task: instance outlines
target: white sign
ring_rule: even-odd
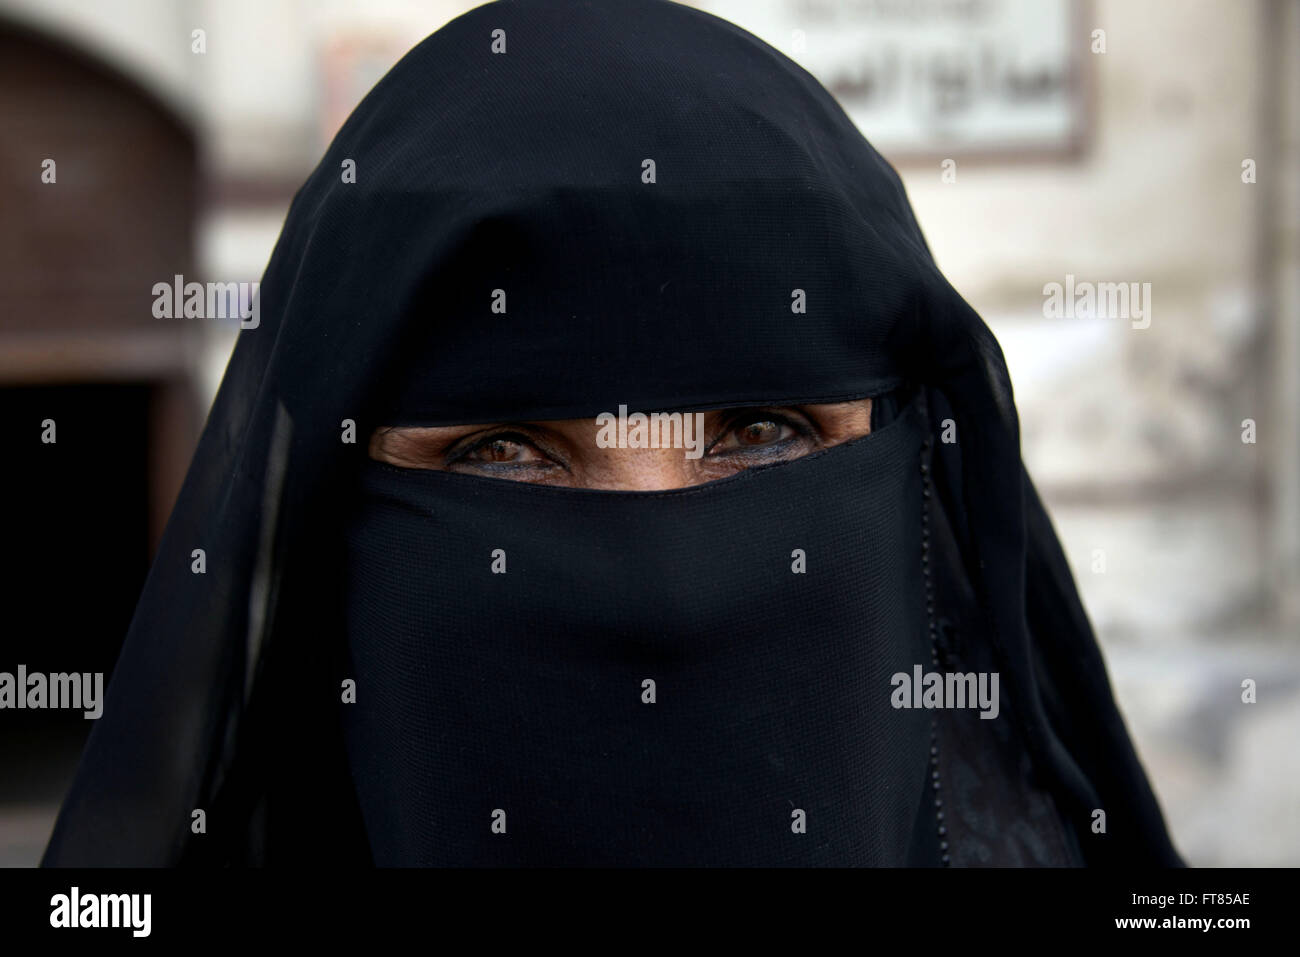
[[[699,0],[697,5],[752,32],[803,66],[828,88],[869,141],[889,158],[999,153],[1064,152],[1073,149],[1084,132],[1083,73],[1091,53],[1091,26],[1083,22],[1076,0]]]

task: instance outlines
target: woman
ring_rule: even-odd
[[[618,1],[598,4],[498,3],[469,12],[417,46],[363,100],[295,200],[261,286],[261,326],[242,332],[148,581],[98,722],[45,857],[47,865],[215,863],[913,865],[1180,863],[1113,701],[1101,658],[1049,520],[1021,464],[1009,377],[993,335],[937,271],[897,176],[807,72],[734,25],[673,3]]]

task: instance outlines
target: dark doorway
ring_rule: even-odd
[[[0,633],[0,671],[14,674],[20,664],[31,672],[104,672],[106,686],[149,567],[149,452],[151,387],[140,383],[0,388],[0,415],[5,453],[0,511],[8,556],[0,590],[5,621]],[[79,710],[4,710],[0,720],[0,817],[8,810],[21,818],[25,810],[57,805],[70,780],[77,758],[94,723]],[[45,420],[53,420],[56,442],[42,442]]]

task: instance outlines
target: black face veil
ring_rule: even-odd
[[[897,176],[811,75],[739,28],[691,8],[647,0],[493,3],[457,19],[412,50],[358,106],[294,201],[260,288],[260,326],[242,331],[142,596],[98,721],[44,859],[47,865],[220,863],[539,864],[1180,864],[1113,701],[1103,663],[1051,524],[1023,467],[1009,376],[992,333],[937,271]],[[873,435],[794,461],[667,493],[588,492],[394,468],[367,459],[366,438],[374,427],[591,417],[625,406],[640,411],[827,402],[870,396],[880,412]],[[918,670],[998,675],[999,713],[898,706],[893,676]],[[206,573],[192,572],[193,549],[205,549]]]

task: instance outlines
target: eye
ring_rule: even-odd
[[[802,428],[786,416],[767,410],[745,410],[732,417],[726,422],[725,431],[710,449],[710,454],[756,453],[783,449],[795,440],[806,437],[809,432],[807,427]]]
[[[553,464],[527,437],[514,433],[498,433],[481,438],[459,454],[455,454],[449,464],[464,463],[493,466],[544,467]]]
[[[738,440],[742,445],[749,446],[769,444],[782,438],[782,425],[770,419],[764,419],[751,422],[735,429]]]

